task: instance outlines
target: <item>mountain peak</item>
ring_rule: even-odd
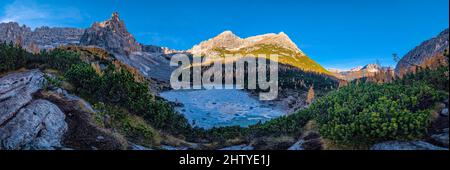
[[[220,35],[219,33],[219,37],[221,35],[235,35],[232,31],[228,30],[225,30],[227,31],[223,31]]]
[[[280,36],[288,37],[288,35],[284,32],[283,31],[278,34]]]
[[[270,33],[261,35],[253,36],[243,39],[236,35],[230,30],[226,30],[215,37],[210,39],[206,41],[201,42],[200,44],[195,46],[190,50],[193,54],[198,55],[204,55],[210,53],[217,48],[235,49],[235,50],[243,48],[249,47],[260,44],[264,44],[275,45],[302,53],[303,53],[295,44],[289,37],[286,33],[282,32],[278,33],[279,34],[274,33]]]
[[[111,18],[111,20],[116,21],[120,21],[119,13],[117,12],[113,12]]]
[[[113,12],[111,18],[105,21],[99,23],[95,22],[92,27],[87,29],[84,34],[81,38],[80,43],[82,45],[92,45],[100,47],[105,49],[111,52],[119,54],[125,54],[127,55],[131,53],[141,51],[142,49],[141,45],[135,40],[134,36],[129,33],[126,27],[124,22],[120,18],[118,12]]]

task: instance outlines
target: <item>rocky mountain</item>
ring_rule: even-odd
[[[52,28],[44,26],[45,27],[39,27],[33,30],[25,25],[21,26],[17,23],[13,22],[7,23],[0,23],[0,41],[5,42],[12,42],[17,44],[21,44],[25,48],[34,51],[41,49],[47,49],[54,48],[61,45],[72,44],[77,44],[84,32],[84,29],[70,28]]]
[[[85,32],[80,41],[80,45],[88,46],[91,45],[97,46],[105,49],[111,52],[120,54],[124,54],[128,55],[134,52],[142,51],[142,47],[129,32],[128,32],[124,23],[119,17],[119,14],[116,12],[112,14],[110,19],[103,22],[96,22],[89,28]]]
[[[278,34],[272,33],[244,38],[239,37],[230,31],[225,31],[217,36],[194,46],[192,49],[187,51],[195,56],[205,56],[210,58],[224,57],[225,54],[240,54],[244,55],[251,54],[255,55],[262,54],[279,54],[279,63],[299,68],[306,71],[329,74],[329,72],[302,52],[290,38],[286,34],[282,32]]]
[[[395,69],[396,74],[398,75],[402,75],[407,72],[411,71],[410,69],[414,68],[415,66],[423,64],[426,60],[442,55],[446,49],[449,49],[449,29],[443,30],[440,34],[435,37],[424,42],[406,54],[398,63]]]
[[[168,82],[171,73],[175,68],[170,67],[170,56],[177,53],[181,53],[181,51],[172,50],[168,48],[151,45],[144,45],[138,42],[131,33],[129,33],[125,25],[124,21],[120,19],[119,14],[116,12],[112,14],[111,19],[101,22],[96,22],[89,28],[85,32],[80,41],[80,46],[93,46],[102,48],[115,55],[116,58],[125,63],[135,68],[143,75],[147,78],[155,79],[164,82]]]
[[[278,34],[271,33],[262,35],[254,36],[243,39],[239,37],[230,31],[224,31],[224,32],[215,37],[194,46],[189,52],[195,55],[206,55],[206,56],[214,54],[216,48],[223,48],[227,50],[237,50],[254,46],[260,44],[275,45],[302,53],[300,50],[285,33],[282,32]]]

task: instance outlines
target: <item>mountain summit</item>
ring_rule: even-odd
[[[296,51],[301,52],[301,51],[295,44],[283,31],[278,34],[272,33],[255,36],[249,37],[244,39],[236,35],[231,31],[228,30],[223,32],[215,37],[194,46],[190,51],[193,55],[210,55],[217,48],[223,48],[229,50],[236,50],[262,44],[269,45],[275,45],[292,50]]]
[[[290,38],[288,35],[283,32],[277,33],[271,33],[244,38],[239,37],[230,31],[225,31],[215,37],[196,45],[187,52],[189,52],[196,56],[201,56],[212,57],[223,56],[226,54],[240,54],[244,55],[251,54],[255,55],[262,54],[279,54],[279,63],[290,66],[296,67],[306,71],[329,74],[329,72],[317,63],[304,54]]]
[[[128,32],[124,23],[120,18],[118,13],[114,12],[109,20],[102,22],[95,22],[91,27],[87,29],[82,37],[79,44],[88,46],[91,45],[100,47],[112,52],[119,54],[123,54],[128,55],[134,52],[137,52],[142,50],[141,46],[129,32]]]

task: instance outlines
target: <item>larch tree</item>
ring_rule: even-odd
[[[308,91],[307,96],[307,101],[306,99],[307,104],[311,104],[313,102],[315,95],[314,90],[312,85],[311,85]]]

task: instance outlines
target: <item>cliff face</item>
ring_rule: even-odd
[[[449,29],[446,29],[437,36],[431,39],[424,42],[420,45],[416,47],[405,55],[399,62],[396,67],[395,72],[396,70],[396,74],[401,75],[407,72],[413,67],[416,65],[420,65],[427,60],[440,55],[447,49],[449,48]]]
[[[12,22],[8,23],[0,23],[0,41],[5,42],[11,42],[22,45],[25,48],[33,51],[41,49],[47,49],[54,48],[61,45],[73,44],[77,44],[84,32],[84,29],[70,28],[60,28],[40,27],[33,30],[25,25],[21,26],[18,23]]]
[[[115,53],[122,55],[128,55],[134,52],[138,52],[142,51],[142,47],[135,39],[127,30],[123,21],[119,17],[119,13],[113,13],[111,18],[103,22],[98,23],[98,22],[94,23],[91,27],[86,30],[80,41],[80,45],[88,46],[92,45],[93,46],[97,46],[109,51]]]

